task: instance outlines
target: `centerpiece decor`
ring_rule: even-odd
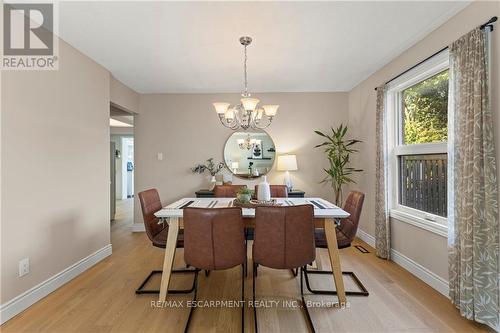
[[[253,191],[245,187],[244,187],[237,191],[237,199],[239,202],[244,204],[249,203],[252,197],[253,193]]]
[[[255,192],[245,187],[237,191],[237,198],[233,200],[233,205],[237,207],[248,208],[255,208],[261,206],[280,206],[283,204],[278,202],[274,199],[267,201],[263,201],[252,199],[253,193]],[[259,190],[260,192],[260,187]]]

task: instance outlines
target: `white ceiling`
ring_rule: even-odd
[[[59,33],[61,37],[111,71],[116,78],[140,93],[153,93],[178,92],[187,93],[240,92],[242,88],[242,47],[237,40],[241,35],[250,35],[254,40],[248,51],[249,90],[256,92],[348,91],[469,4],[465,2],[444,1],[371,2],[135,2],[60,2]]]
[[[110,127],[133,127],[133,116],[113,116],[115,117],[110,117],[109,121],[110,123]]]

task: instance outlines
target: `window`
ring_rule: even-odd
[[[391,216],[442,234],[446,235],[447,199],[447,161],[448,117],[448,52],[444,51],[400,77],[389,85],[387,92],[387,101],[388,127],[387,132],[389,148],[389,179]]]

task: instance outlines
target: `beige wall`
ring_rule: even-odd
[[[1,181],[2,202],[1,221],[1,292],[0,303],[4,303],[58,273],[110,243],[109,212],[109,74],[105,69],[61,40],[59,46],[59,71],[8,71],[2,73],[1,92],[1,148],[2,152]],[[18,260],[30,257],[30,273],[24,277],[18,278]]]
[[[139,102],[140,98],[139,94],[113,77],[112,75],[110,78],[110,85],[109,89],[110,93],[110,99],[111,103],[120,108],[133,113],[139,113]]]
[[[358,177],[358,188],[367,193],[360,229],[374,236],[374,221],[375,203],[374,199],[375,179],[375,112],[376,96],[374,88],[422,60],[484,22],[495,15],[500,16],[500,2],[475,2],[466,8],[397,58],[354,88],[349,94],[349,123],[353,131],[353,136],[364,141],[361,147],[361,152],[354,161],[358,164],[363,164],[365,171],[362,176]],[[448,279],[447,264],[447,242],[446,238],[412,226],[400,221],[392,220],[392,236],[393,248],[443,278]],[[493,84],[492,88],[494,98],[493,109],[496,119],[496,128],[500,128],[500,117],[498,117],[499,103],[499,74],[500,36],[497,25],[493,35],[495,48],[494,53]],[[497,132],[497,155],[500,156],[500,144]]]
[[[194,196],[195,190],[208,187],[208,177],[191,173],[190,167],[211,157],[223,161],[222,151],[226,140],[232,132],[221,125],[211,103],[218,101],[238,102],[239,94],[152,94],[141,96],[141,114],[135,117],[135,126],[134,130],[136,159],[135,180],[135,193],[151,187],[158,188],[163,202],[167,203],[184,196]],[[296,153],[299,170],[292,173],[296,188],[306,191],[307,195],[314,195],[332,198],[332,191],[328,186],[319,183],[323,177],[321,170],[326,161],[321,151],[313,148],[315,144],[321,143],[320,137],[312,131],[317,130],[327,130],[331,126],[347,122],[347,93],[272,93],[253,94],[268,104],[281,104],[278,114],[268,131],[276,145],[277,153]],[[268,177],[271,183],[283,184],[283,173],[272,170]],[[136,199],[135,222],[142,225],[140,209]],[[158,152],[163,152],[164,160],[159,162],[156,157]],[[234,183],[255,184],[235,178]]]

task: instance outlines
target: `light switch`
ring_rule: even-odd
[[[18,276],[21,277],[29,273],[30,268],[29,267],[29,258],[25,258],[19,261],[19,269]]]
[[[157,152],[157,159],[158,161],[162,161],[163,159],[163,153],[159,152],[158,154]]]

